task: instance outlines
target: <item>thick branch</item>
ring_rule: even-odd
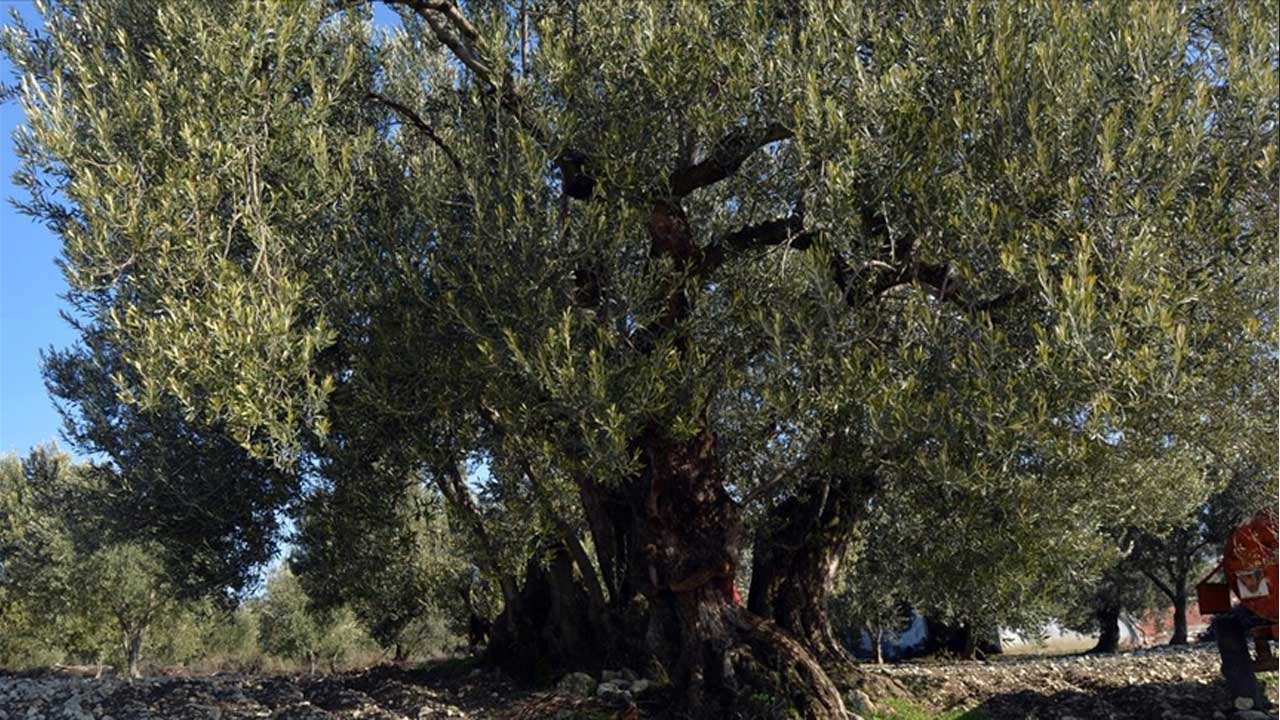
[[[1146,568],[1142,568],[1141,571],[1154,585],[1172,601],[1175,600],[1175,593],[1171,586],[1162,581],[1157,575]]]
[[[782,218],[746,226],[725,236],[704,250],[699,269],[704,274],[716,270],[731,254],[739,254],[758,247],[776,246],[786,244],[795,249],[802,250],[808,249],[817,236],[816,232],[805,230],[803,217],[798,214],[786,218]]]
[[[701,161],[676,171],[668,179],[673,196],[682,197],[700,188],[714,184],[732,175],[753,152],[770,143],[792,137],[792,130],[775,123],[762,128],[743,128],[732,131],[718,143],[709,156]]]
[[[425,20],[438,40],[443,44],[468,68],[472,71],[479,80],[494,90],[499,90],[499,83],[494,79],[492,70],[480,56],[479,52],[471,43],[467,41],[465,33],[460,37],[451,32],[440,20],[436,13],[422,10],[417,13]]]
[[[505,601],[510,607],[516,600],[516,589],[514,579],[503,571],[494,542],[487,530],[479,510],[471,496],[463,478],[456,465],[449,464],[443,472],[437,471],[430,473],[437,487],[450,505],[463,521],[470,525],[473,536],[480,546],[481,561],[498,581]],[[514,621],[508,613],[508,624]]]
[[[545,512],[560,534],[573,562],[577,565],[591,600],[601,612],[608,606],[603,591],[603,585],[580,540],[577,531],[568,524],[554,509],[544,487],[540,482],[527,461],[521,459],[519,466],[533,488]]]
[[[532,134],[537,142],[546,149],[549,145],[548,134],[544,126],[531,117],[515,92],[515,83],[508,72],[499,77],[486,58],[480,34],[452,0],[383,0],[388,4],[408,7],[426,22],[432,33],[462,64],[472,72],[481,84],[497,94],[500,106],[507,110],[525,130]]]
[[[955,304],[969,312],[993,311],[1016,303],[1029,297],[1029,289],[1023,285],[994,296],[978,300],[971,299],[964,284],[952,274],[951,268],[948,264],[919,263],[908,260],[900,265],[876,261],[866,263],[856,269],[837,255],[832,260],[834,278],[846,303],[853,306],[866,299],[858,293],[857,280],[868,277],[870,299],[874,299],[897,287],[914,284],[924,287],[937,299]]]
[[[938,299],[954,303],[970,312],[993,311],[1029,297],[1027,286],[1019,286],[1005,293],[979,300],[971,300],[963,285],[953,274],[950,265],[916,262],[911,257],[914,247],[911,238],[896,243],[885,245],[885,251],[893,262],[871,261],[856,269],[837,254],[832,260],[832,275],[847,305],[856,306],[865,299],[873,299],[896,287],[911,284],[921,285]],[[820,234],[816,230],[806,230],[803,214],[802,210],[790,216],[746,226],[723,237],[703,250],[697,270],[702,275],[714,271],[731,257],[757,248],[784,245],[799,250],[809,249]],[[865,278],[869,287],[869,298],[858,292],[858,282]]]
[[[457,5],[451,0],[387,0],[392,4],[406,4],[420,14],[428,10],[434,11],[444,15],[463,37],[470,41],[476,41],[479,37],[479,33],[466,17],[462,15]]]
[[[479,57],[474,44],[479,40],[479,32],[463,14],[452,0],[383,0],[389,5],[401,5],[409,8],[428,23],[437,39],[447,46],[456,56],[485,82],[496,87],[489,68]],[[447,22],[448,26],[440,21],[439,16],[443,16]]]

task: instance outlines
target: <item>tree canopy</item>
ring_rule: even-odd
[[[1106,526],[1148,521],[1148,499],[1168,496],[1179,478],[1091,472],[1117,445],[1167,408],[1248,386],[1250,373],[1276,371],[1276,3],[932,3],[531,1],[516,13],[505,2],[388,0],[402,21],[393,31],[373,28],[367,2],[177,3],[64,0],[45,7],[45,32],[8,31],[4,46],[20,71],[29,127],[17,137],[25,208],[61,236],[70,294],[94,353],[118,356],[113,392],[128,408],[172,413],[305,480],[337,461],[430,480],[468,536],[477,564],[501,589],[506,609],[490,652],[516,658],[548,633],[524,632],[543,583],[576,586],[581,617],[547,619],[589,651],[569,664],[638,656],[674,681],[683,708],[727,715],[745,687],[775,692],[806,717],[838,717],[842,701],[820,660],[836,655],[825,617],[826,587],[865,520],[878,512],[925,547],[927,578],[959,565],[981,569],[995,605],[1017,606],[1026,587],[1070,582],[1051,573],[1090,556]],[[251,501],[279,508],[303,488],[275,495],[253,489]],[[745,608],[734,593],[749,548],[751,584]],[[569,573],[529,567],[529,557],[563,558]],[[1204,403],[1182,419],[1218,415]]]

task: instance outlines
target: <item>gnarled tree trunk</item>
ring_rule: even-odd
[[[642,637],[581,631],[591,626],[591,595],[574,587],[572,572],[553,572],[555,592],[537,590],[552,583],[531,566],[526,587],[495,627],[490,656],[524,668],[557,662],[556,649],[583,648],[586,654],[562,653],[564,669],[598,669],[604,658],[620,654],[634,662],[646,659],[674,683],[681,712],[694,717],[727,717],[745,714],[743,704],[763,695],[774,699],[799,717],[826,720],[846,717],[839,692],[810,651],[770,618],[756,616],[738,603],[733,584],[742,541],[741,512],[724,487],[714,435],[703,417],[700,432],[675,438],[660,421],[651,425],[631,441],[642,468],[632,479],[608,488],[586,478],[576,478],[600,570],[599,584],[608,592],[608,613],[616,629],[646,628]],[[701,258],[686,217],[677,201],[656,201],[648,221],[652,257],[675,262],[664,311],[634,339],[638,346],[656,350],[666,339],[679,354],[689,349],[679,327],[692,308],[685,286],[696,273]],[[575,598],[559,614],[573,622],[553,623],[541,597]],[[828,568],[833,558],[813,536],[814,569]],[[810,626],[826,628],[825,613],[811,614],[814,605],[796,615],[820,618]],[[515,626],[515,637],[540,638],[538,643],[510,642],[510,626]],[[825,599],[824,582],[810,582]],[[799,607],[800,594],[786,600]],[[572,566],[567,551],[562,566]],[[520,654],[525,646],[536,654]]]
[[[851,662],[850,656],[832,631],[827,613],[829,593],[850,542],[860,510],[874,490],[876,478],[868,473],[846,479],[826,479],[810,484],[803,495],[798,494],[773,507],[755,537],[751,585],[748,598],[748,607],[753,613],[772,619],[794,636],[825,664]]]
[[[493,624],[486,655],[488,661],[496,665],[513,677],[539,683],[546,683],[569,671],[582,670],[597,673],[605,667],[606,659],[617,655],[607,649],[613,639],[602,633],[595,621],[588,593],[574,573],[572,560],[562,545],[555,545],[542,557],[531,558],[526,567],[523,585],[513,600],[506,603],[498,620]]]
[[[811,653],[770,619],[757,616],[737,604],[733,585],[742,534],[740,512],[721,481],[714,435],[706,430],[687,441],[672,441],[652,428],[642,441],[644,469],[640,482],[645,491],[640,508],[641,586],[657,606],[655,618],[665,618],[667,627],[652,635],[661,645],[653,649],[672,670],[672,679],[683,694],[682,706],[698,717],[729,717],[740,702],[760,692],[785,700],[788,706],[808,718],[844,718],[844,708],[839,692]]]
[[[700,431],[688,437],[674,438],[664,426],[653,424],[634,441],[643,469],[629,489],[637,549],[629,574],[631,583],[652,603],[647,641],[651,652],[668,668],[682,696],[681,709],[696,717],[730,717],[742,700],[760,693],[781,699],[801,717],[820,719],[845,717],[841,695],[813,656],[769,619],[755,616],[737,603],[733,585],[743,532],[739,508],[725,490],[715,439],[704,416]],[[690,348],[679,324],[691,314],[693,305],[687,290],[696,284],[709,259],[693,238],[692,228],[679,201],[673,198],[655,201],[647,221],[651,259],[671,261],[674,267],[663,313],[636,339],[641,348],[657,348],[665,337],[677,353],[686,354]]]
[[[140,661],[144,639],[144,631],[140,628],[132,628],[125,631],[124,636],[124,647],[127,665],[128,676],[131,680],[141,678],[140,667]]]

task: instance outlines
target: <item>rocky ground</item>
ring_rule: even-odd
[[[1179,648],[1162,647],[1113,655],[1003,658],[989,663],[914,663],[867,668],[873,676],[891,678],[933,710],[972,710],[970,717],[994,720],[1214,720],[1260,720],[1277,717],[1275,712],[1237,711],[1219,674],[1219,658],[1214,644],[1202,644]],[[1276,701],[1275,673],[1270,673],[1269,694]]]
[[[178,718],[182,720],[235,720],[257,718],[280,720],[329,720],[335,718],[367,718],[371,720],[458,718],[499,718],[501,707],[526,701],[526,695],[491,674],[481,673],[431,682],[425,676],[393,668],[377,668],[369,671],[336,675],[264,677],[224,674],[206,676],[145,678],[132,683],[115,677],[92,679],[53,673],[29,673],[22,675],[0,675],[0,720],[145,720],[149,718]]]
[[[653,715],[662,694],[628,672],[610,673],[600,683],[588,676],[569,676],[555,689],[532,691],[519,689],[495,674],[474,670],[446,673],[385,668],[339,675],[262,677],[225,674],[207,676],[148,678],[132,683],[116,678],[91,679],[50,672],[0,675],[0,720],[141,720],[145,718],[179,718],[183,720],[231,720],[254,718],[291,720],[471,718],[477,720],[636,720]],[[1231,711],[1231,701],[1217,675],[1217,657],[1212,645],[1175,650],[1157,650],[1098,657],[1018,658],[986,663],[923,662],[867,668],[865,685],[874,697],[893,686],[940,717],[994,720],[1100,720],[1104,719],[1197,720],[1259,720],[1276,714]],[[893,710],[899,703],[878,697],[859,711],[868,718],[906,717]],[[1275,698],[1274,674],[1269,693]],[[850,694],[853,704],[864,702]]]

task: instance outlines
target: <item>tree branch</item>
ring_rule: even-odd
[[[870,297],[875,298],[896,287],[911,284],[923,285],[938,299],[954,303],[972,313],[997,310],[1030,297],[1028,286],[1021,285],[1009,291],[982,300],[968,300],[963,284],[955,278],[949,265],[915,262],[912,258],[913,242],[908,238],[901,242],[885,246],[885,251],[895,262],[869,261],[856,269],[838,255],[832,258],[833,277],[847,305],[856,306],[863,298],[857,292],[855,282],[869,273]],[[712,272],[734,255],[743,253],[755,248],[783,245],[799,250],[809,249],[820,235],[818,231],[805,229],[803,207],[790,216],[746,226],[723,237],[703,250],[698,269],[700,275]]]
[[[1003,293],[979,300],[969,300],[964,284],[953,276],[950,265],[912,262],[909,258],[901,264],[891,264],[880,261],[871,261],[856,269],[837,255],[832,261],[835,279],[847,304],[852,306],[860,300],[855,282],[866,274],[870,273],[870,298],[874,299],[897,287],[914,284],[925,287],[938,300],[950,302],[969,312],[984,312],[998,310],[1031,297],[1028,286],[1021,285]]]
[[[460,159],[448,145],[441,139],[432,126],[425,121],[420,115],[401,103],[375,92],[368,92],[367,97],[388,107],[403,119],[408,121],[424,135],[443,152],[460,175],[465,175],[463,164]]]
[[[1146,568],[1142,568],[1141,571],[1158,589],[1168,597],[1171,601],[1175,599],[1175,594],[1172,588],[1164,582],[1156,575]]]
[[[508,72],[498,77],[486,58],[479,31],[466,17],[453,0],[382,0],[387,4],[407,7],[424,20],[438,41],[449,49],[458,60],[476,76],[477,80],[497,95],[500,106],[509,112],[524,129],[534,136],[535,140],[545,149],[549,148],[549,140],[546,128],[529,115],[516,94],[514,81]]]
[[[430,10],[443,14],[458,31],[469,41],[475,42],[479,37],[479,33],[466,17],[462,15],[457,5],[451,0],[388,0],[393,3],[403,2],[420,13]]]
[[[728,234],[703,250],[698,272],[705,274],[713,271],[725,262],[731,254],[739,254],[758,247],[776,246],[786,244],[797,250],[804,250],[809,248],[817,236],[816,231],[805,231],[803,216],[798,213],[786,218],[781,218],[747,226]]]
[[[676,171],[668,178],[671,191],[676,198],[685,196],[697,189],[711,185],[732,175],[751,154],[768,143],[793,137],[792,131],[781,124],[772,123],[762,128],[742,128],[732,131],[722,139],[705,159]]]

